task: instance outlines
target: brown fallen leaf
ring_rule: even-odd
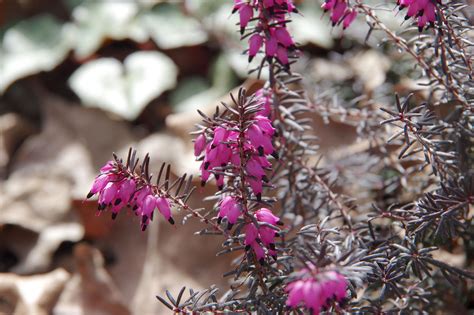
[[[100,315],[104,314],[125,315],[131,314],[128,309],[121,294],[115,285],[110,275],[104,268],[104,263],[103,258],[98,250],[86,244],[77,244],[74,249],[74,255],[76,266],[76,270],[66,285],[54,310],[54,314]]]
[[[70,276],[64,269],[58,269],[45,274],[30,276],[20,276],[10,273],[4,274],[0,274],[0,314],[31,315],[46,315],[50,314],[63,289],[66,282]]]
[[[7,167],[12,158],[12,156],[18,147],[27,137],[35,132],[35,128],[27,121],[15,113],[8,113],[0,116],[0,178],[7,176]]]

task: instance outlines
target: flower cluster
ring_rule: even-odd
[[[330,11],[330,19],[334,27],[342,22],[343,29],[347,29],[357,16],[357,12],[355,9],[348,7],[346,0],[325,0],[325,3],[321,6],[325,13],[326,12]]]
[[[163,216],[167,220],[174,225],[174,221],[171,215],[171,210],[170,201],[166,198],[157,193],[156,189],[151,185],[146,183],[140,178],[136,178],[124,169],[114,161],[109,161],[105,166],[101,168],[100,173],[94,181],[91,189],[87,196],[88,199],[97,194],[99,203],[98,210],[101,211],[110,208],[114,220],[122,208],[127,207],[131,208],[135,214],[141,216],[141,222],[142,230],[145,230],[150,221],[153,217],[154,210],[157,209]]]
[[[270,60],[274,57],[285,67],[288,69],[289,63],[288,54],[295,49],[295,44],[286,27],[287,19],[287,15],[292,12],[297,12],[292,0],[234,0],[234,7],[233,12],[239,12],[241,34],[245,33],[246,28],[251,20],[257,16],[257,23],[250,34],[248,55],[250,62],[264,45],[265,47],[265,55]]]
[[[266,208],[261,208],[255,212],[254,216],[259,225],[257,227],[253,222],[246,224],[244,229],[246,250],[252,249],[260,263],[263,263],[265,255],[268,254],[276,259],[275,238],[278,234],[277,230],[267,225],[280,225],[282,224],[280,220],[277,216],[273,215],[272,211]]]
[[[435,1],[439,3],[439,0],[398,0],[397,3],[399,5],[399,9],[401,10],[408,7],[407,14],[404,20],[408,20],[410,18],[417,18],[418,26],[420,33],[426,25],[429,24],[433,25],[436,20],[436,6]]]
[[[315,266],[311,264],[310,268],[306,268],[300,271],[298,275],[299,279],[289,283],[286,288],[288,293],[287,305],[293,308],[297,307],[302,302],[305,307],[311,310],[312,314],[319,314],[322,309],[329,306],[330,301],[343,302],[346,297],[347,281],[344,276],[334,271],[318,272]]]
[[[195,156],[202,159],[201,170],[201,178],[203,186],[207,181],[212,173],[220,190],[224,184],[224,176],[221,171],[229,165],[233,167],[237,173],[244,172],[246,184],[250,185],[253,192],[260,201],[263,187],[263,183],[268,181],[264,171],[272,166],[267,157],[275,152],[272,142],[272,138],[275,132],[270,120],[266,117],[261,115],[257,115],[241,130],[238,123],[229,121],[216,127],[207,129],[208,136],[206,136],[206,131],[197,137],[195,141],[194,152]],[[241,152],[246,160],[241,162]],[[240,170],[241,166],[245,169]]]

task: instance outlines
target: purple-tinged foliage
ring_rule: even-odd
[[[231,283],[230,290],[219,297],[217,288],[196,292],[190,289],[187,299],[184,287],[175,298],[167,291],[167,299],[156,297],[174,313],[205,312],[251,312],[261,314],[310,313],[427,313],[446,310],[454,303],[467,305],[474,275],[469,271],[451,265],[439,258],[442,251],[449,251],[453,244],[464,244],[468,253],[466,260],[472,264],[472,208],[474,204],[473,111],[472,42],[466,35],[469,23],[463,13],[464,1],[400,0],[398,4],[422,31],[428,24],[434,27],[421,36],[415,27],[408,27],[403,37],[390,30],[377,16],[377,10],[358,0],[328,0],[322,5],[333,24],[348,28],[358,14],[364,15],[370,28],[369,35],[379,30],[391,45],[410,58],[419,76],[426,80],[428,97],[424,100],[388,95],[382,110],[378,110],[379,103],[366,96],[348,104],[334,104],[320,96],[312,100],[307,94],[300,76],[289,71],[297,48],[287,27],[290,13],[298,12],[291,0],[235,0],[234,13],[239,14],[241,33],[249,45],[249,60],[260,54],[265,57],[257,72],[268,71],[269,81],[252,95],[241,89],[231,104],[225,104],[210,117],[202,113],[203,122],[195,133],[194,154],[201,163],[201,179],[204,184],[212,177],[219,188],[213,199],[217,201],[213,209],[192,209],[186,202],[192,190],[191,180],[185,181],[185,175],[171,184],[168,166],[164,182],[160,183],[162,168],[155,186],[150,181],[147,158],[138,171],[134,153],[130,154],[125,164],[117,158],[105,165],[94,183],[89,197],[99,193],[99,210],[110,209],[114,215],[127,206],[140,215],[144,226],[151,221],[155,208],[168,220],[172,220],[170,206],[175,206],[198,218],[209,226],[197,234],[221,235],[224,248],[217,254],[241,253],[226,275]],[[370,144],[359,153],[342,156],[334,163],[320,162],[316,140],[311,134],[311,111],[326,120],[351,118],[360,137]]]

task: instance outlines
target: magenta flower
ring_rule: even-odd
[[[265,53],[267,57],[271,57],[275,56],[278,48],[278,44],[277,40],[274,36],[274,34],[272,34],[266,38],[265,43]]]
[[[342,23],[344,29],[348,28],[352,23],[355,19],[357,15],[357,11],[354,9],[349,7],[346,0],[326,0],[321,7],[326,12],[330,11],[330,19],[333,26],[335,26]]]
[[[249,185],[258,200],[260,200],[264,182],[268,182],[266,175],[266,171],[272,166],[267,157],[276,153],[272,142],[275,130],[271,123],[270,118],[261,114],[270,114],[270,95],[262,90],[256,95],[257,103],[262,109],[248,117],[248,123],[244,125],[244,130],[236,131],[243,127],[237,122],[228,122],[205,129],[195,140],[194,149],[197,159],[203,161],[200,168],[202,186],[213,176],[219,189],[223,189],[226,175],[221,173],[223,169],[232,170],[240,175],[240,170],[243,169],[246,176],[243,180]],[[246,160],[241,161],[240,154],[242,149]]]
[[[169,201],[166,198],[162,197],[158,197],[156,200],[156,206],[158,210],[166,220],[172,224],[174,224],[174,221],[172,217],[171,216],[171,209]]]
[[[334,26],[340,21],[341,21],[346,11],[347,7],[347,5],[345,1],[338,0],[332,10],[330,18],[332,22],[333,27]]]
[[[326,0],[321,7],[325,12],[326,12],[333,9],[337,1],[338,0]]]
[[[137,209],[137,213],[142,216],[142,230],[145,230],[147,225],[149,224],[149,222],[153,215],[153,213],[156,207],[156,198],[152,195],[146,195],[143,200],[140,207]]]
[[[242,5],[239,9],[240,22],[241,34],[243,34],[248,23],[253,16],[253,10],[252,6],[248,5]]]
[[[314,314],[319,314],[322,308],[328,307],[331,301],[342,302],[346,297],[347,285],[347,281],[344,276],[334,271],[319,272],[313,265],[300,271],[298,274],[299,279],[292,281],[287,285],[286,290],[288,292],[287,305],[292,308],[295,308],[302,304]]]
[[[343,29],[344,29],[348,28],[353,21],[354,21],[357,16],[357,11],[353,9],[350,9],[346,12],[348,12],[345,16],[343,20]]]
[[[279,217],[275,216],[270,209],[265,208],[261,208],[255,212],[255,215],[258,221],[261,222],[270,223],[268,224],[276,225],[274,224],[280,225],[282,224]]]
[[[228,229],[231,229],[233,225],[237,222],[237,220],[241,214],[242,208],[240,203],[238,199],[232,196],[227,196],[222,199],[219,205],[218,223],[220,223],[223,218],[227,218],[228,224]]]
[[[258,223],[263,223],[257,227],[254,223],[247,223],[244,229],[245,237],[244,244],[247,250],[253,249],[253,251],[260,263],[263,263],[266,255],[273,256],[276,260],[275,239],[279,233],[272,227],[263,224],[266,223],[271,225],[280,224],[280,219],[272,213],[270,209],[262,208],[255,212],[254,216]]]
[[[272,107],[272,91],[269,89],[263,89],[263,88],[256,91],[255,96],[261,103],[261,107],[263,109],[256,114],[266,117],[269,117],[271,113]]]
[[[416,18],[419,31],[421,32],[427,24],[433,26],[436,19],[436,6],[439,2],[439,0],[398,0],[397,3],[399,6],[400,11],[405,8],[408,8],[405,20],[407,20],[410,18]]]
[[[253,34],[249,39],[249,61],[250,63],[262,46],[263,42],[263,38],[258,34]]]
[[[202,155],[201,154],[205,148],[206,144],[206,138],[204,134],[200,134],[195,140],[194,149],[194,154],[196,157],[200,155]]]
[[[276,38],[279,44],[280,44],[284,47],[290,47],[294,46],[294,42],[286,27],[279,27],[274,30],[274,35]]]

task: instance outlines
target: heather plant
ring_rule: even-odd
[[[176,295],[157,296],[158,300],[175,313],[222,312],[226,311],[271,314],[296,313],[431,313],[467,303],[467,298],[473,291],[471,271],[453,266],[439,258],[440,250],[449,251],[453,244],[461,244],[467,253],[472,252],[474,191],[473,125],[474,121],[472,70],[473,48],[471,27],[465,13],[466,4],[462,1],[403,0],[375,8],[358,0],[327,0],[321,5],[333,25],[348,28],[358,15],[365,16],[369,30],[367,36],[380,32],[387,50],[394,50],[414,66],[410,75],[423,81],[428,95],[421,101],[409,95],[386,95],[382,104],[366,95],[346,104],[315,93],[313,87],[291,69],[300,54],[288,28],[292,14],[298,14],[297,6],[290,0],[235,0],[233,13],[239,15],[238,31],[249,46],[245,52],[251,61],[258,53],[264,56],[256,72],[267,72],[269,78],[262,88],[252,94],[241,88],[231,104],[222,104],[211,117],[200,112],[203,120],[195,132],[194,153],[200,164],[201,185],[214,180],[218,189],[212,199],[217,201],[212,209],[193,209],[186,202],[193,191],[192,178],[185,175],[171,182],[170,166],[163,165],[154,181],[150,172],[148,155],[141,164],[132,149],[124,161],[116,156],[103,167],[88,196],[98,194],[98,212],[111,211],[113,219],[125,207],[140,217],[142,231],[150,222],[156,209],[172,225],[171,208],[179,209],[208,225],[197,234],[211,234],[223,238],[223,249],[216,254],[240,253],[225,276],[229,278],[230,288],[222,294],[214,287],[200,292],[184,288]],[[337,163],[322,163],[312,128],[311,115],[319,115],[327,120],[336,120],[351,116],[360,138],[366,139],[370,145],[361,152],[344,157]],[[406,14],[404,29],[399,33],[388,28],[378,16],[378,10],[393,9],[393,14]]]

